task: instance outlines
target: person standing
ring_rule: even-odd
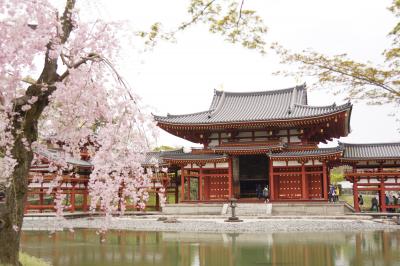
[[[335,190],[333,185],[330,185],[329,196],[329,202],[333,202],[334,200],[335,194]]]
[[[358,199],[358,203],[360,207],[361,210],[364,203],[364,200],[362,195],[360,194],[359,193]]]
[[[387,193],[385,193],[385,203],[387,207],[391,205],[393,205],[392,199],[393,200],[391,196]],[[394,210],[391,208],[387,208],[387,212],[391,212]]]
[[[263,190],[263,195],[265,199],[265,203],[269,202],[269,190],[267,185],[266,185]]]
[[[371,211],[375,211],[378,212],[379,210],[378,204],[378,200],[377,196],[376,196],[372,198],[371,201]]]
[[[335,202],[338,202],[339,200],[340,191],[339,186],[336,186],[335,189]]]

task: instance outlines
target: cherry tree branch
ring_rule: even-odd
[[[101,59],[101,56],[97,54],[93,53],[92,53],[87,56],[88,57],[83,57],[63,73],[59,78],[58,81],[62,81],[67,77],[69,76],[70,72],[70,70],[69,69],[75,69],[82,65],[83,64],[87,63],[89,61],[94,61],[97,59]]]
[[[76,1],[77,0],[67,0],[63,15],[61,18],[62,27],[63,33],[61,37],[61,43],[63,44],[68,40],[69,36],[72,31],[74,27],[72,19],[72,12],[74,8]]]

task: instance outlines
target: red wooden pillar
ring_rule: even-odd
[[[190,174],[187,178],[188,189],[187,192],[187,198],[190,202],[191,198],[190,196],[191,190],[191,185],[190,183],[191,179]]]
[[[353,178],[353,194],[354,208],[356,212],[360,212],[360,208],[358,200],[358,195],[359,197],[358,190],[358,183],[357,183],[358,181],[356,177],[354,175]]]
[[[155,189],[155,207],[156,211],[160,211],[160,200],[158,192],[158,189]]]
[[[43,206],[44,204],[44,200],[43,185],[43,181],[42,179],[41,186],[39,192],[40,192],[39,197],[39,202],[40,206]],[[41,214],[43,211],[43,210],[41,207],[39,211]]]
[[[308,186],[306,176],[305,168],[305,164],[303,163],[302,162],[301,170],[301,174],[302,180],[301,178],[302,194],[302,199],[307,199],[309,198],[308,191]]]
[[[204,197],[203,196],[203,188],[202,184],[203,180],[203,167],[204,166],[200,165],[199,175],[198,184],[198,200],[202,201]]]
[[[85,188],[85,189],[83,193],[83,211],[88,211],[88,203],[87,205],[88,199],[88,184],[86,180],[84,184]]]
[[[70,199],[71,197],[70,201],[71,207],[70,211],[73,212],[75,212],[75,183],[73,182],[71,182],[72,188],[71,187]]]
[[[175,203],[176,205],[179,201],[178,200],[179,196],[179,192],[178,179],[177,181],[178,177],[178,172],[179,171],[175,170]]]
[[[269,171],[269,187],[270,199],[271,201],[275,200],[275,194],[274,177],[273,164],[273,160],[270,160]]]
[[[233,177],[232,172],[233,174],[232,167],[232,158],[229,158],[228,165],[228,197],[229,199],[233,197],[232,191],[233,191],[232,183]]]
[[[118,209],[116,210],[121,211],[121,206],[122,208],[121,204],[122,206],[121,202],[122,204],[122,191],[121,186],[118,191],[118,199],[119,197],[118,205]]]
[[[381,178],[381,181],[379,189],[380,189],[380,206],[381,212],[386,212],[386,200],[385,187],[384,180],[385,179]]]
[[[323,176],[322,180],[323,192],[323,196],[324,200],[328,200],[328,183],[329,185],[328,176],[328,172],[326,164],[326,161],[323,161]]]
[[[184,170],[184,166],[182,166],[181,169],[181,197],[180,202],[184,201],[185,189],[185,183]]]

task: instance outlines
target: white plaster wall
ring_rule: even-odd
[[[286,162],[284,161],[273,161],[273,166],[286,166]]]

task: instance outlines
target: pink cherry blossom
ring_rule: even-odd
[[[149,115],[140,105],[139,98],[119,75],[116,64],[120,56],[121,36],[127,35],[122,24],[106,22],[99,20],[88,23],[80,19],[78,9],[69,10],[71,15],[66,18],[72,25],[71,32],[64,41],[64,21],[59,18],[64,11],[56,9],[48,0],[27,1],[23,0],[0,0],[0,7],[0,152],[0,181],[10,184],[16,161],[11,151],[19,138],[27,150],[38,150],[46,148],[45,141],[50,140],[54,143],[63,143],[64,157],[51,162],[49,169],[57,174],[51,184],[48,193],[52,193],[59,186],[64,170],[71,170],[66,160],[67,156],[79,158],[82,147],[88,149],[93,167],[89,182],[91,210],[100,210],[110,219],[111,215],[118,212],[123,214],[128,200],[143,209],[148,198],[149,177],[141,166],[145,154],[149,148],[149,139],[154,133],[154,124]],[[22,127],[16,127],[15,121],[21,124],[25,123],[27,114],[36,110],[44,101],[46,106],[38,121],[38,140],[32,141]],[[57,62],[57,79],[53,84],[39,77],[46,59]],[[55,201],[58,215],[62,215],[64,196],[58,192]],[[28,89],[30,85],[38,88],[33,96]],[[18,110],[16,103],[23,101],[23,105]],[[35,180],[43,180],[35,175]]]

